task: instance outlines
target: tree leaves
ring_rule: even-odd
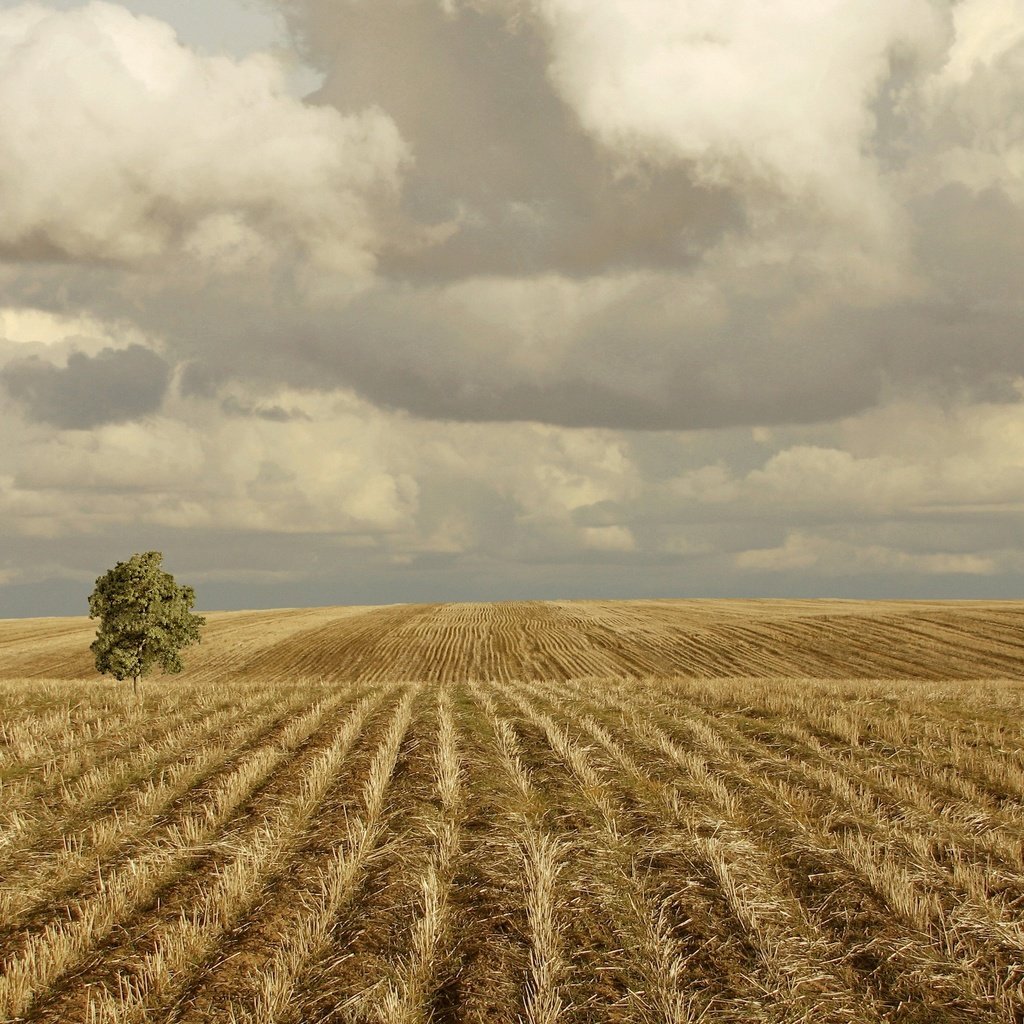
[[[111,674],[118,680],[132,678],[136,683],[158,665],[164,672],[179,673],[183,667],[180,655],[181,648],[200,641],[200,629],[206,619],[190,612],[196,600],[194,590],[188,586],[179,586],[171,575],[161,569],[162,552],[150,551],[134,555],[97,579],[95,588],[89,599],[90,617],[100,619],[96,640],[91,645],[98,672]]]

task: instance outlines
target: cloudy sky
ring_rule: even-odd
[[[208,608],[539,596],[1022,596],[1024,588],[1024,0],[217,0],[0,2],[0,615],[81,613],[93,579],[116,560],[154,546]]]

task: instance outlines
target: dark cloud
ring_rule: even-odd
[[[230,416],[237,417],[248,417],[262,419],[267,421],[284,423],[299,420],[310,421],[311,417],[302,410],[294,409],[286,409],[279,405],[264,405],[244,402],[230,395],[221,400],[220,406],[223,412]]]
[[[910,205],[916,230],[917,253],[921,262],[940,289],[947,309],[967,315],[976,310],[997,306],[1004,312],[1011,310],[1019,316],[1024,312],[1021,296],[1021,267],[1024,263],[1024,205],[1014,201],[1004,188],[995,185],[975,190],[960,183],[950,183],[916,198]]]
[[[185,397],[212,398],[216,396],[219,387],[226,378],[226,374],[214,374],[209,365],[203,362],[193,359],[183,365],[177,379],[177,386],[180,393]]]
[[[691,316],[689,307],[674,300],[698,285],[682,275],[627,286],[616,299],[576,318],[544,342],[525,338],[517,313],[532,300],[528,280],[521,301],[513,295],[501,305],[480,298],[472,308],[454,303],[436,284],[394,287],[384,281],[347,305],[324,303],[306,306],[275,289],[262,293],[234,282],[212,283],[200,292],[170,276],[161,291],[145,295],[132,314],[144,332],[165,338],[177,361],[189,361],[178,382],[183,395],[214,398],[233,380],[251,381],[259,388],[284,385],[321,390],[350,387],[379,404],[434,419],[493,421],[535,420],[554,424],[648,430],[830,422],[900,393],[989,400],[1016,397],[1010,383],[1024,372],[1024,310],[1010,280],[1024,255],[1024,230],[1011,209],[983,220],[985,241],[969,235],[969,211],[998,201],[949,189],[915,211],[915,240],[922,263],[939,283],[912,298],[863,306],[834,300],[806,319],[786,317],[814,285],[797,278],[756,297],[723,289],[721,314],[710,322]],[[26,304],[60,287],[78,305],[115,320],[124,314],[118,280],[41,268],[10,287]]]
[[[326,83],[312,100],[319,115],[377,110],[393,120],[412,155],[401,176],[401,215],[376,237],[377,278],[352,294],[343,278],[320,274],[288,243],[266,273],[213,273],[188,261],[136,278],[129,318],[186,364],[179,383],[181,395],[220,399],[237,380],[264,394],[281,385],[324,390],[351,388],[381,406],[443,421],[542,421],[563,426],[667,430],[830,422],[900,393],[1006,399],[1024,365],[1020,341],[1024,320],[1015,273],[1024,257],[1024,207],[998,187],[922,186],[906,201],[899,180],[875,180],[873,163],[842,165],[868,208],[887,190],[902,209],[892,240],[900,252],[869,248],[856,223],[831,219],[832,194],[766,199],[764,181],[725,175],[713,186],[685,155],[615,152],[586,131],[551,79],[552,40],[533,16],[507,17],[517,5],[494,0],[446,5],[430,0],[329,3],[324,0],[294,0],[283,4]],[[920,88],[932,65],[906,56],[862,100],[878,117],[870,145],[893,175],[939,145],[914,118],[915,104],[895,102]],[[126,316],[125,282],[117,271],[36,264],[8,286],[26,304],[61,303],[115,321]],[[823,132],[833,106],[847,117],[853,94],[826,92],[810,100]],[[290,409],[268,399],[267,407],[226,405],[224,413],[285,419]],[[760,135],[753,124],[740,138],[756,164]],[[700,127],[714,138],[714,96],[709,94]],[[729,117],[754,117],[743,106],[720,114],[730,132]],[[493,299],[487,290],[495,280],[509,286]],[[875,289],[875,263],[880,277],[897,281]],[[798,66],[803,50],[783,51]]]
[[[777,312],[770,301],[739,303],[725,322],[708,326],[692,322],[671,300],[679,284],[671,281],[637,289],[575,323],[570,334],[531,349],[513,325],[503,323],[503,309],[454,310],[429,290],[397,293],[384,289],[365,297],[340,315],[337,326],[321,323],[315,340],[295,352],[295,362],[317,367],[318,380],[345,382],[379,405],[404,409],[426,418],[468,421],[537,421],[566,426],[655,430],[817,422],[835,419],[876,403],[881,393],[884,373],[877,337],[850,331],[856,311],[842,309],[807,330],[791,332],[775,323]]]
[[[98,1],[34,33],[28,59],[3,84],[0,190],[8,216],[0,233],[0,384],[33,422],[9,409],[0,469],[0,582],[23,590],[3,607],[43,607],[48,573],[78,590],[127,549],[164,548],[186,572],[208,572],[207,606],[583,594],[995,592],[1020,592],[1019,516],[1024,504],[1024,306],[1019,69],[999,57],[1014,38],[1008,7],[965,0],[954,9],[982,16],[977,33],[945,3],[867,6],[843,0],[828,19],[809,18],[803,0],[706,4],[499,0],[279,0],[325,83],[306,104],[278,92],[269,62],[208,65],[163,30]],[[159,410],[160,417],[91,435],[87,429]],[[65,128],[39,134],[58,93]],[[147,84],[164,67],[178,68],[168,93]]]
[[[22,404],[31,419],[66,429],[87,429],[108,423],[124,422],[140,418],[159,409],[171,378],[171,369],[159,355],[139,344],[122,349],[105,348],[93,357],[76,351],[69,356],[66,367],[58,367],[37,357],[11,361],[0,372],[0,381],[11,396]]]
[[[449,13],[433,0],[336,5],[305,12],[312,20],[305,37],[328,71],[324,86],[312,99],[350,113],[377,104],[393,119],[412,148],[415,162],[406,170],[403,192],[406,215],[418,225],[452,224],[450,237],[425,247],[394,241],[382,250],[381,271],[391,276],[441,280],[472,274],[532,274],[551,269],[582,276],[620,267],[682,265],[692,262],[714,240],[742,223],[742,209],[729,189],[697,184],[686,164],[656,166],[649,162],[625,166],[586,134],[545,75],[549,55],[535,25],[525,19],[512,23],[500,13],[463,6]]]

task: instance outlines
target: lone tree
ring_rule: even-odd
[[[200,641],[200,629],[206,619],[190,612],[196,600],[192,587],[177,585],[172,575],[161,569],[162,553],[150,550],[120,563],[97,579],[95,589],[89,598],[90,618],[99,618],[97,637],[91,645],[98,672],[111,674],[118,680],[132,678],[134,694],[138,694],[139,680],[158,664],[164,672],[179,673],[183,667],[179,652],[181,648]]]

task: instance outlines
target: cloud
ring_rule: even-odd
[[[39,530],[42,511],[49,530],[75,532],[95,520],[158,524],[193,529],[217,528],[328,534],[366,534],[393,552],[468,551],[494,544],[533,546],[533,533],[553,532],[578,548],[623,546],[624,531],[601,532],[605,524],[576,525],[574,510],[601,502],[620,503],[633,496],[637,482],[626,444],[601,432],[561,431],[533,425],[516,426],[511,436],[503,426],[427,424],[378,410],[350,394],[289,391],[259,396],[235,388],[231,393],[242,407],[272,406],[294,411],[288,420],[223,415],[222,396],[168,396],[160,415],[146,421],[108,425],[91,432],[60,432],[22,444],[17,433],[0,467],[9,476],[8,503],[3,510],[14,529]]]
[[[253,404],[229,394],[221,400],[221,408],[228,416],[254,417],[273,422],[279,422],[283,423],[299,419],[310,420],[309,414],[300,409],[288,409],[276,404]]]
[[[407,152],[390,119],[371,108],[344,116],[328,108],[309,108],[288,95],[283,73],[271,58],[259,54],[242,60],[200,56],[182,46],[165,23],[131,14],[119,5],[95,1],[69,11],[54,11],[38,3],[0,10],[0,193],[4,206],[0,250],[9,259],[61,259],[136,262],[180,251],[210,266],[233,270],[260,265],[283,242],[317,264],[361,276],[371,271],[379,243],[376,208],[396,189]]]
[[[989,201],[991,275],[972,264],[972,218],[983,212],[931,188],[927,160],[949,141],[925,97],[967,31],[943,5],[922,1],[869,11],[848,0],[835,0],[824,14],[803,4],[620,2],[478,0],[456,4],[416,0],[337,4],[316,0],[281,3],[326,83],[314,99],[346,113],[378,102],[416,153],[403,181],[405,228],[382,254],[376,287],[302,325],[309,375],[425,417],[467,420],[536,420],[570,426],[666,429],[823,422],[873,406],[892,389],[1002,388],[1019,357],[1020,303],[999,315],[962,306],[951,316],[949,297],[979,278],[1007,282],[1022,245],[1009,212]]]
[[[299,102],[269,56],[207,57],[182,45],[170,28],[109,3],[7,6],[0,14],[0,193],[6,213],[0,228],[0,407],[5,443],[0,455],[1,564],[77,567],[137,539],[139,547],[177,543],[221,587],[221,570],[305,604],[302,580],[329,580],[319,598],[377,597],[518,593],[822,591],[848,588],[1019,590],[1024,302],[1018,277],[1024,254],[1019,2],[915,0],[899,5],[623,0],[281,0],[304,57],[318,67],[324,87]]]
[[[938,40],[941,22],[934,8],[924,0],[872,8],[846,0],[811,7],[796,0],[768,5],[752,0],[733,0],[725,5],[709,0],[605,0],[598,4],[582,4],[574,0],[540,0],[536,5],[546,25],[552,54],[550,75],[587,130],[628,157],[695,161],[702,175],[714,181],[757,180],[794,196],[824,195],[832,203],[862,203],[878,185],[866,150],[876,127],[870,104],[890,74],[890,58],[900,50],[931,49]]]
[[[723,511],[743,506],[761,509],[761,516],[815,526],[827,523],[870,523],[875,530],[879,523],[936,521],[955,516],[961,507],[974,513],[1012,514],[1024,504],[1024,406],[1020,402],[964,404],[953,410],[929,403],[893,403],[844,420],[830,430],[830,445],[818,430],[819,443],[784,443],[747,472],[737,472],[722,462],[691,468],[666,480],[664,486],[672,500]]]
[[[1007,130],[1006,117],[1013,114],[1024,92],[1021,75],[1024,64],[1024,37],[1019,0],[962,0],[952,10],[954,33],[943,64],[926,82],[922,91],[925,108],[935,124],[956,147],[945,154],[954,161],[947,171],[954,178],[971,177],[969,167],[974,164],[976,185],[990,173],[997,180],[1015,179],[1019,183],[1021,171],[1021,140],[1017,131]],[[1000,170],[998,157],[1005,162]]]
[[[69,356],[65,367],[58,367],[36,356],[13,360],[0,369],[0,382],[11,397],[20,402],[32,420],[66,429],[88,429],[102,424],[123,422],[139,418],[156,411],[160,406],[170,381],[171,367],[158,355],[139,344],[122,349],[105,348],[93,357],[76,351]]]
[[[891,572],[933,575],[991,575],[997,572],[997,562],[992,558],[979,555],[942,552],[919,554],[897,550],[879,545],[860,545],[799,532],[788,534],[784,545],[775,548],[747,550],[737,555],[735,561],[738,568],[746,570],[785,572],[814,570],[816,574],[827,576],[845,576]]]
[[[351,598],[357,572],[392,580],[379,599],[400,601],[419,578],[423,596],[457,596],[518,580],[527,593],[544,577],[546,592],[677,593],[773,591],[777,577],[807,592],[862,578],[867,591],[885,580],[896,592],[941,593],[953,578],[1008,588],[1024,563],[1019,547],[1019,515],[1024,505],[1023,406],[972,406],[952,416],[936,406],[892,407],[858,415],[833,428],[797,427],[755,440],[751,431],[694,435],[558,428],[527,424],[431,423],[376,408],[349,393],[293,390],[247,392],[235,382],[225,394],[167,396],[160,413],[141,422],[105,425],[90,431],[53,431],[11,423],[10,443],[0,457],[0,517],[21,546],[11,565],[22,565],[46,539],[53,551],[126,542],[187,546],[198,569],[222,568],[227,538],[249,538],[253,561],[232,547],[240,587],[252,581],[242,570],[259,570],[268,584],[294,574],[297,601],[303,580],[334,579],[334,601]],[[303,413],[286,421],[224,415],[221,402],[230,393],[244,407],[278,407]]]
[[[47,347],[71,340],[82,342],[88,339],[104,339],[104,343],[109,343],[112,331],[118,329],[113,325],[104,323],[93,317],[79,314],[65,315],[56,312],[28,307],[0,307],[0,339],[22,346],[40,346]]]
[[[601,527],[584,527],[581,532],[585,547],[600,551],[625,553],[635,551],[637,546],[634,536],[628,528],[620,526],[603,526]]]
[[[416,156],[404,179],[403,204],[407,217],[424,230],[403,230],[383,253],[381,266],[391,277],[446,281],[472,274],[535,274],[555,269],[581,277],[624,267],[692,264],[706,245],[737,224],[742,215],[730,191],[694,181],[686,167],[645,167],[626,175],[606,160],[602,145],[585,132],[546,74],[549,55],[538,23],[487,4],[444,5],[433,0],[387,0],[341,4],[300,0],[282,5],[326,79],[315,99],[347,113],[374,104],[389,114]]]
[[[251,309],[232,329],[246,332],[245,345],[260,352],[241,372],[305,386],[352,387],[380,406],[401,408],[426,418],[471,421],[537,421],[567,426],[667,429],[824,420],[874,404],[883,385],[878,342],[852,340],[836,315],[805,315],[801,324],[773,308],[776,299],[748,295],[731,309],[731,290],[702,272],[687,276],[640,273],[579,280],[556,275],[525,278],[472,277],[446,286],[392,287],[382,281],[343,307],[314,309],[300,322],[288,322],[290,311],[264,307],[258,320]],[[201,365],[189,372],[189,386],[240,372],[231,351],[207,344],[187,353]],[[838,328],[828,345],[819,344],[819,333]],[[209,328],[197,321],[193,336],[199,340]],[[298,338],[282,350],[280,338]]]
[[[734,0],[722,12],[703,3],[575,6],[556,0],[537,5],[486,0],[447,6],[432,0],[335,3],[297,0],[282,5],[326,84],[306,105],[273,90],[266,59],[216,60],[192,54],[156,23],[101,4],[60,15],[35,12],[32,32],[23,27],[23,106],[42,103],[45,43],[83,50],[75,75],[115,76],[120,99],[100,112],[118,131],[93,132],[85,170],[140,203],[104,236],[116,250],[141,233],[174,261],[121,252],[131,274],[131,316],[185,371],[184,389],[226,384],[355,390],[375,404],[432,419],[544,422],[561,426],[677,430],[828,422],[874,406],[893,394],[1004,395],[1023,365],[1018,339],[1024,316],[1012,269],[1024,258],[1024,210],[1001,184],[980,192],[936,172],[960,127],[938,114],[982,71],[1010,89],[1014,66],[994,42],[967,47],[987,55],[963,83],[944,71],[971,31],[943,7],[922,1],[865,14],[861,5],[835,0],[826,18],[789,2],[771,10]],[[126,311],[125,279],[117,266],[89,264],[108,244],[101,239],[74,265],[24,261],[6,284],[14,300],[115,321]],[[60,115],[84,124],[99,85],[62,93]],[[14,152],[38,152],[48,165],[65,167],[18,121],[6,127]],[[145,75],[123,55],[122,34],[154,57]],[[59,181],[61,192],[78,211],[75,184]],[[211,111],[184,121],[172,108]],[[118,197],[88,208],[117,212]],[[51,225],[60,234],[77,213]]]

